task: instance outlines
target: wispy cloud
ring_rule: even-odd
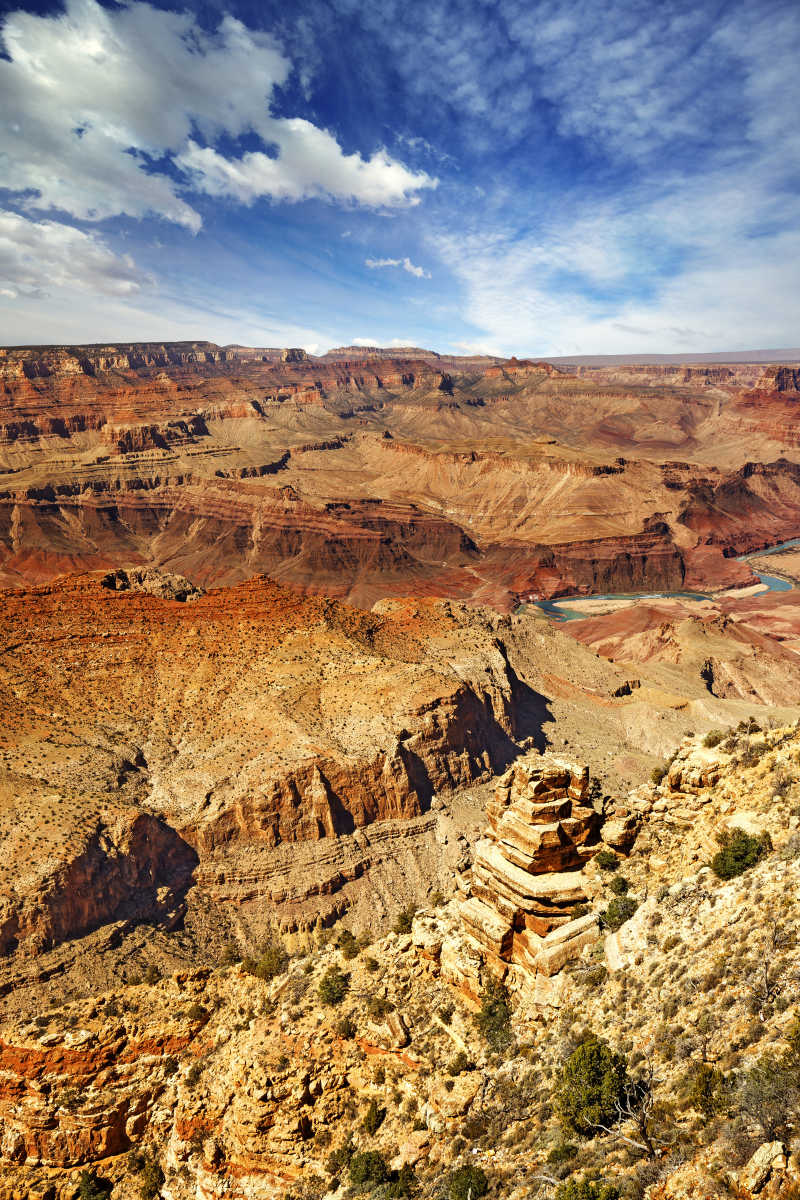
[[[379,259],[369,258],[365,259],[365,265],[370,269],[397,268],[401,268],[408,273],[418,278],[431,278],[430,273],[425,271],[423,268],[412,263],[408,256],[401,258],[387,258]]]
[[[146,280],[129,255],[118,256],[97,236],[50,220],[34,221],[15,213],[0,210],[0,294],[11,299],[19,295],[43,296],[55,289],[66,287],[97,292],[107,295],[126,296],[138,291]]]

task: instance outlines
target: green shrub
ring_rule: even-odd
[[[451,1174],[448,1182],[447,1193],[450,1200],[476,1200],[485,1195],[488,1189],[488,1180],[483,1170],[475,1165],[467,1165],[456,1170]]]
[[[728,1094],[725,1077],[719,1069],[705,1062],[697,1062],[689,1068],[683,1082],[683,1094],[687,1103],[699,1112],[707,1119],[724,1111],[728,1103]]]
[[[331,966],[322,977],[318,988],[318,992],[321,1002],[328,1006],[336,1006],[343,1000],[349,989],[349,976],[344,973],[336,966]]]
[[[555,1200],[618,1200],[620,1193],[618,1188],[613,1184],[597,1180],[584,1176],[579,1179],[575,1178],[566,1181],[557,1188],[555,1195]]]
[[[351,931],[345,929],[341,931],[337,940],[337,944],[345,961],[350,961],[357,957],[360,952],[361,948],[357,940]]]
[[[326,1166],[330,1176],[334,1178],[338,1177],[344,1169],[348,1168],[355,1153],[355,1147],[352,1140],[352,1135],[348,1135],[347,1139],[329,1155]]]
[[[714,748],[720,744],[725,739],[726,735],[724,731],[716,730],[712,730],[707,733],[703,739],[703,746],[707,748]]]
[[[160,1195],[165,1179],[164,1172],[153,1154],[146,1151],[140,1151],[132,1150],[128,1155],[128,1166],[131,1172],[137,1175],[139,1179],[139,1188],[141,1200],[155,1200]]]
[[[388,1177],[388,1171],[386,1163],[382,1155],[376,1151],[364,1151],[353,1154],[349,1162],[349,1174],[351,1186],[359,1191],[371,1190],[379,1184],[383,1183]]]
[[[189,1006],[186,1014],[189,1020],[196,1021],[207,1019],[208,1015],[208,1012],[204,1006],[195,1002]]]
[[[363,1127],[370,1137],[374,1136],[385,1118],[387,1111],[385,1107],[380,1107],[375,1099],[371,1099],[366,1112],[363,1123]]]
[[[563,1142],[551,1148],[547,1156],[547,1162],[556,1165],[564,1163],[574,1158],[577,1153],[577,1148],[573,1143]]]
[[[600,913],[601,925],[605,928],[614,931],[618,929],[635,914],[639,904],[629,896],[617,896],[611,901],[606,909]]]
[[[393,925],[393,931],[398,934],[405,935],[411,932],[413,920],[417,910],[416,906],[412,904],[401,910],[396,919]]]
[[[227,967],[231,966],[240,961],[242,957],[236,944],[232,941],[227,941],[222,948],[219,961],[221,966]]]
[[[614,1052],[604,1041],[591,1034],[568,1058],[561,1069],[556,1088],[555,1101],[560,1118],[565,1127],[576,1132],[589,1134],[599,1125],[612,1125],[617,1116],[617,1102],[621,1101],[627,1078],[627,1065],[624,1055]]]
[[[392,1177],[391,1181],[386,1187],[386,1195],[392,1200],[398,1200],[402,1198],[411,1196],[417,1189],[417,1181],[412,1167],[408,1164],[404,1164]]]
[[[376,1020],[380,1020],[395,1009],[394,1003],[386,997],[381,997],[373,995],[369,999],[366,1005],[366,1009],[369,1016]]]
[[[270,942],[261,947],[256,957],[248,957],[243,960],[242,965],[249,974],[268,982],[284,972],[289,963],[289,957],[285,949],[280,943]]]
[[[628,892],[630,885],[627,879],[621,875],[615,874],[609,882],[609,888],[615,895],[620,896],[624,895]]]
[[[107,1180],[102,1179],[92,1170],[83,1170],[80,1176],[78,1186],[78,1200],[107,1200],[112,1190],[112,1184]]]
[[[667,769],[664,765],[653,768],[650,777],[650,779],[653,784],[657,786],[661,784],[667,774]]]
[[[506,1048],[512,1040],[510,1000],[506,989],[502,983],[490,978],[483,991],[481,1008],[474,1018],[477,1026],[490,1048],[499,1052]]]
[[[718,840],[721,848],[714,856],[711,862],[712,869],[719,879],[730,880],[756,865],[762,858],[772,850],[772,842],[769,834],[765,832],[758,836],[752,836],[739,828],[725,831],[719,835]]]
[[[149,985],[153,985],[157,983],[161,980],[161,972],[158,966],[154,963],[148,964],[143,973],[143,982]]]
[[[473,1064],[467,1053],[463,1050],[459,1050],[450,1061],[447,1066],[447,1073],[451,1076],[457,1076],[466,1071],[471,1069]]]
[[[355,1036],[357,1029],[354,1020],[349,1016],[344,1016],[337,1022],[336,1031],[339,1036],[346,1040],[350,1040]]]
[[[602,849],[595,857],[595,861],[602,870],[613,871],[617,870],[619,863],[617,856],[611,851],[607,849]]]
[[[767,1052],[761,1055],[753,1067],[746,1071],[740,1083],[738,1097],[742,1110],[759,1125],[765,1140],[769,1141],[786,1136],[800,1104],[800,1067],[793,1054],[779,1055]]]

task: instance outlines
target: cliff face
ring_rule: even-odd
[[[259,574],[366,606],[384,597],[411,593],[471,600],[507,611],[531,594],[547,597],[573,592],[643,590],[732,585],[749,577],[729,556],[744,549],[748,530],[764,544],[794,533],[800,510],[794,491],[793,367],[758,368],[745,392],[738,367],[653,368],[567,375],[546,363],[447,358],[416,351],[339,353],[315,360],[296,350],[215,346],[195,343],[8,349],[0,357],[0,586],[20,587],[78,569],[163,565],[203,585],[228,584]],[[748,463],[770,467],[770,479],[741,478],[737,495],[728,494]],[[712,532],[705,517],[718,504],[732,512]]]
[[[334,918],[353,901],[347,885],[391,857],[391,837],[341,846],[339,841],[377,823],[396,833],[398,862],[425,854],[426,818],[435,797],[487,776],[516,753],[521,688],[491,621],[425,601],[390,605],[379,615],[307,598],[264,580],[204,595],[178,576],[131,570],[81,578],[52,588],[2,594],[0,612],[4,654],[0,684],[5,714],[0,775],[0,823],[6,865],[0,880],[0,954],[37,954],[109,921],[178,919],[186,887],[197,884],[217,904],[251,904],[256,922],[273,917],[291,929]],[[289,846],[307,846],[294,865]]]
[[[93,829],[60,827],[57,835],[67,843],[52,847],[46,861],[33,862],[21,877],[5,868],[5,894],[0,902],[0,956],[18,952],[35,955],[114,920],[152,920],[176,923],[182,914],[183,895],[198,859],[189,845],[165,824],[149,813],[110,808],[101,814]],[[11,863],[22,864],[21,844],[7,849]],[[61,818],[63,806],[55,802],[52,809]]]

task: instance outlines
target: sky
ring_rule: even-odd
[[[795,0],[383,0],[207,0],[188,4],[104,3],[88,0],[11,5],[0,2],[0,344],[196,339],[261,346],[302,346],[314,354],[340,344],[420,345],[446,352],[532,356],[699,352],[796,346],[800,338],[800,7]]]

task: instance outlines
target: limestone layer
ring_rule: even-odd
[[[481,948],[490,964],[501,971],[511,962],[534,974],[552,975],[599,936],[595,915],[575,915],[574,907],[588,898],[582,868],[599,849],[598,838],[601,817],[587,801],[589,770],[549,755],[523,759],[501,776],[493,798],[487,806],[488,829],[475,848],[470,897],[463,902],[460,915],[469,935]]]

